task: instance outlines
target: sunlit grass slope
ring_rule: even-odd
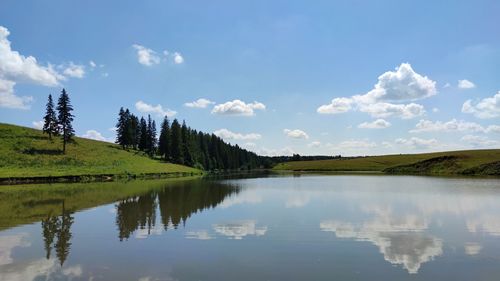
[[[278,164],[274,168],[274,170],[311,171],[358,171],[381,172],[405,174],[457,174],[480,175],[500,175],[500,149],[492,150],[476,150],[443,152],[420,154],[389,155],[339,159],[330,160],[308,161],[295,161]]]
[[[126,151],[117,145],[105,142],[75,137],[75,143],[67,145],[66,154],[62,154],[62,145],[59,138],[48,139],[48,135],[43,134],[40,130],[0,123],[0,178],[15,177],[38,177],[61,176],[96,175],[108,174],[117,175],[131,174],[136,175],[155,173],[201,173],[201,171],[185,166],[163,162],[152,159],[136,151]]]

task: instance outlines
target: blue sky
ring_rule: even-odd
[[[74,105],[76,118],[74,124],[77,135],[109,140],[115,138],[112,131],[120,106],[128,107],[137,114],[152,114],[159,122],[164,114],[186,121],[193,128],[207,132],[215,132],[227,140],[262,154],[328,154],[357,155],[417,152],[458,149],[500,147],[500,3],[495,1],[135,1],[17,1],[3,0],[0,14],[0,121],[34,127],[42,118],[48,94],[58,95],[63,86],[67,89]]]

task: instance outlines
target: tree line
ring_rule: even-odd
[[[45,115],[43,119],[44,122],[42,130],[43,132],[48,134],[50,139],[52,139],[52,136],[60,136],[63,142],[63,153],[67,152],[66,151],[66,144],[72,141],[75,132],[73,128],[72,123],[74,119],[74,115],[72,114],[73,108],[70,102],[69,96],[64,88],[63,88],[59,97],[58,101],[57,106],[54,111],[54,105],[52,95],[49,94],[48,99],[46,106],[46,111]],[[57,115],[55,114],[57,109]]]
[[[116,127],[116,143],[120,145],[125,149],[136,149],[144,152],[153,157],[158,157],[166,161],[198,168],[206,170],[219,170],[252,169],[268,166],[267,159],[236,145],[229,144],[225,142],[219,137],[213,134],[204,133],[193,129],[187,126],[184,120],[182,124],[175,118],[170,124],[170,120],[165,116],[160,125],[160,130],[158,135],[155,121],[148,114],[147,119],[143,117],[139,117],[131,113],[129,109],[124,109],[123,107],[119,109],[118,120]]]

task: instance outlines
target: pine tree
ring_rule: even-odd
[[[149,139],[150,137],[149,145],[150,143],[149,152],[150,156],[152,156],[156,153],[157,143],[157,135],[156,124],[155,120],[153,120],[150,127],[149,128]]]
[[[137,116],[133,115],[132,116],[132,127],[134,132],[133,135],[134,136],[133,143],[134,149],[138,149],[138,148],[140,141],[141,130],[139,118]]]
[[[74,119],[74,115],[72,115],[73,108],[70,102],[69,96],[63,88],[58,101],[57,109],[58,111],[58,124],[62,134],[61,135],[63,142],[63,153],[65,153],[67,143],[72,141],[72,137],[74,136],[74,130],[72,126],[72,122]]]
[[[161,126],[159,141],[159,147],[158,147],[160,155],[167,161],[170,159],[170,149],[171,151],[170,144],[171,139],[170,132],[170,127],[168,118],[165,116]]]
[[[57,135],[58,131],[57,120],[56,114],[54,110],[54,105],[53,100],[51,95],[49,93],[48,100],[46,107],[46,113],[44,117],[44,119],[43,132],[48,134],[50,140],[52,137],[52,135]]]
[[[116,125],[116,143],[121,145],[124,149],[125,148],[126,140],[126,122],[127,122],[124,109],[121,106],[119,113],[118,121]]]
[[[181,127],[176,118],[172,123],[171,130],[171,157],[173,162],[176,163],[183,164],[183,155],[182,144]]]
[[[190,148],[191,148],[191,145],[190,130],[187,126],[184,120],[181,129],[182,149],[184,164],[188,165],[189,166],[193,166],[193,159]]]
[[[139,150],[144,151],[146,151],[147,147],[148,139],[147,125],[146,121],[142,116],[140,120],[140,126],[139,124],[140,129],[139,140]]]

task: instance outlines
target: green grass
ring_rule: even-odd
[[[123,150],[120,146],[105,142],[75,137],[75,142],[66,146],[66,154],[62,154],[62,144],[60,139],[56,137],[51,140],[42,131],[24,127],[0,123],[0,178],[15,177],[33,177],[95,175],[109,174],[116,175],[123,175],[128,174],[137,175],[153,173],[201,173],[200,170],[181,165],[167,163],[152,159],[140,152]]]
[[[328,160],[308,161],[295,161],[278,164],[272,169],[277,170],[306,171],[355,171],[380,172],[422,174],[467,174],[471,175],[480,174],[488,174],[495,175],[499,172],[494,168],[499,166],[495,164],[500,160],[500,148],[493,150],[479,150],[457,151],[442,152],[421,154],[412,154],[388,155]],[[451,160],[442,156],[451,156]],[[430,161],[424,160],[435,159]]]

